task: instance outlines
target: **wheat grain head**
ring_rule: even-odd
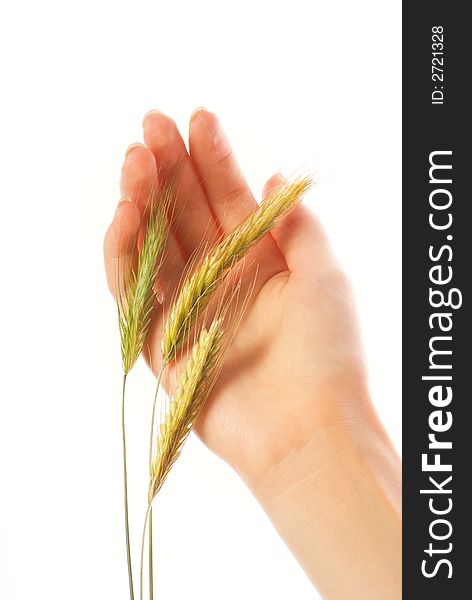
[[[146,231],[138,261],[137,269],[131,275],[130,281],[123,292],[119,294],[118,299],[119,326],[121,342],[121,349],[123,369],[126,375],[131,370],[140,354],[150,328],[151,316],[155,301],[154,285],[162,262],[162,257],[168,235],[167,211],[172,195],[171,187],[166,187],[160,193],[158,198],[152,202]]]
[[[266,198],[257,209],[219,243],[203,260],[195,272],[187,277],[164,325],[162,341],[162,349],[164,365],[173,360],[186,338],[190,329],[204,309],[230,269],[250,251],[264,235],[268,233],[276,224],[284,216],[299,203],[303,195],[310,187],[312,183],[310,177],[300,177],[279,187]]]
[[[208,329],[203,328],[193,347],[181,376],[176,394],[160,427],[156,451],[151,464],[151,474],[148,496],[150,504],[163,484],[170,470],[180,454],[183,446],[209,394],[219,372],[223,356],[222,343],[223,339],[222,318],[218,316]]]

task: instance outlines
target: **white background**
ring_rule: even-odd
[[[371,0],[236,2],[145,1],[121,2],[32,0],[5,4],[0,8],[1,104],[1,180],[0,217],[1,283],[0,528],[0,596],[1,600],[128,598],[122,523],[122,492],[120,450],[120,363],[114,306],[105,286],[101,252],[102,237],[118,199],[118,176],[126,146],[141,139],[141,118],[150,107],[171,113],[186,134],[188,115],[199,104],[219,113],[256,194],[273,171],[288,173],[301,167],[313,168],[320,181],[309,203],[320,214],[356,290],[369,363],[373,399],[396,445],[400,446],[400,215],[400,2]],[[161,600],[190,598],[203,599],[318,598],[309,582],[247,490],[232,471],[192,438],[156,504],[157,596]],[[141,363],[131,380],[130,444],[132,525],[136,555],[144,505],[150,375]]]

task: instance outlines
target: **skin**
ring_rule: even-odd
[[[365,363],[349,283],[336,260],[320,221],[301,204],[259,243],[246,262],[241,296],[253,285],[249,305],[228,349],[221,375],[195,428],[207,446],[236,470],[257,497],[281,535],[324,598],[331,600],[391,600],[401,598],[401,489],[399,460],[372,406],[367,381]],[[202,238],[210,244],[246,217],[257,206],[216,115],[204,109],[197,109],[190,118],[189,153],[173,120],[155,110],[144,117],[144,145],[133,144],[126,153],[121,178],[121,200],[104,240],[105,263],[110,290],[116,295],[116,264],[125,275],[136,260],[136,251],[130,251],[143,234],[146,203],[154,186],[173,177],[178,194],[164,264],[159,276],[157,295],[166,313],[187,261],[202,252]],[[162,310],[156,309],[145,355],[155,374],[159,371]],[[284,180],[279,173],[268,180],[264,195]]]

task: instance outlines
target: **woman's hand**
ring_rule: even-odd
[[[347,598],[384,600],[400,598],[399,462],[370,404],[363,356],[349,283],[339,267],[319,220],[304,206],[299,206],[260,242],[247,261],[244,293],[254,285],[248,306],[227,354],[221,374],[195,430],[208,446],[238,471],[265,507],[272,520],[326,598]],[[164,265],[159,276],[159,293],[166,312],[189,258],[202,249],[202,242],[214,243],[218,235],[230,231],[257,206],[215,115],[201,108],[191,115],[188,152],[173,120],[155,110],[144,117],[144,145],[130,146],[122,169],[121,188],[122,199],[105,239],[105,263],[110,287],[114,292],[117,261],[124,269],[136,260],[132,249],[142,227],[143,211],[159,174],[160,183],[171,178],[178,193]],[[160,365],[160,339],[163,311],[157,310],[148,340],[146,358],[157,373]],[[279,174],[268,180],[264,193],[284,181]]]

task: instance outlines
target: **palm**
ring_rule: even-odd
[[[243,473],[254,471],[253,476],[265,471],[267,466],[279,460],[291,449],[304,443],[314,429],[339,416],[340,407],[332,404],[329,399],[339,397],[339,385],[352,389],[352,382],[358,380],[362,365],[356,331],[353,322],[349,297],[339,290],[344,284],[326,274],[326,278],[320,280],[282,271],[269,279],[260,289],[229,351],[222,374],[197,428],[199,435],[217,453]]]

